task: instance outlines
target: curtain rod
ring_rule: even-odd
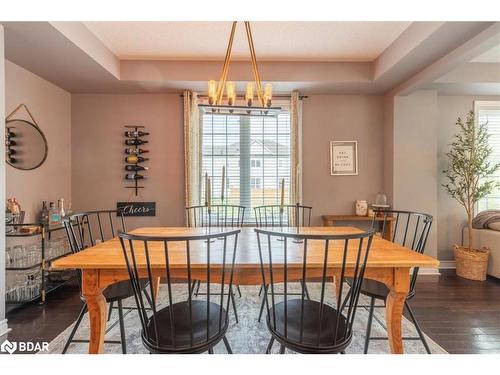
[[[292,97],[289,95],[273,95],[272,98],[283,99],[289,99]],[[309,97],[306,95],[299,95],[299,100],[306,99]],[[208,98],[208,95],[198,95],[199,98]],[[184,98],[184,94],[180,94],[179,96]],[[244,96],[240,96],[240,98],[244,98]],[[237,97],[238,99],[238,96]]]

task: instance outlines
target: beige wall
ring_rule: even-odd
[[[5,110],[7,115],[21,103],[27,105],[47,139],[48,147],[48,156],[43,165],[34,170],[25,171],[16,169],[10,166],[6,166],[6,197],[16,197],[26,214],[25,222],[37,220],[42,200],[57,202],[62,196],[67,202],[71,201],[71,95],[57,86],[14,64],[5,59],[5,77],[6,87]],[[30,119],[24,112],[19,112],[22,119]]]
[[[437,97],[436,91],[418,91],[411,95],[395,97],[394,108],[394,141],[393,208],[400,210],[407,210],[427,213],[433,216],[434,220],[427,242],[426,253],[432,256],[437,256],[437,238],[438,224],[436,218],[438,213],[437,208]]]
[[[150,225],[155,226],[162,225],[166,226],[182,225],[184,221],[184,167],[182,109],[182,98],[178,95],[145,94],[135,95],[101,95],[73,94],[72,99],[72,193],[75,210],[115,209],[117,201],[157,201],[157,217],[129,218],[129,228]],[[151,134],[148,138],[149,143],[143,147],[152,151],[146,156],[152,159],[143,164],[151,169],[145,173],[148,179],[142,183],[146,187],[140,191],[140,195],[136,197],[132,189],[124,188],[131,183],[124,180],[124,138],[123,134],[125,125],[144,125]]]
[[[383,97],[379,96],[335,95],[315,95],[303,100],[303,203],[313,205],[313,225],[321,225],[321,214],[354,214],[355,200],[361,199],[373,202],[378,191],[382,190],[383,172]],[[358,141],[358,150],[359,176],[330,176],[330,155],[329,144],[331,140],[347,141],[352,140]]]
[[[449,147],[449,144],[453,136],[457,131],[455,124],[458,116],[464,118],[467,112],[473,108],[473,100],[500,100],[500,96],[438,96],[438,171],[439,175],[438,184],[438,224],[439,228],[438,237],[438,257],[442,260],[453,260],[453,253],[452,249],[454,244],[461,244],[462,240],[462,228],[465,224],[466,218],[464,208],[451,198],[441,186],[445,181],[442,171],[448,164],[445,154]]]

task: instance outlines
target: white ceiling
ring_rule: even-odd
[[[374,61],[412,22],[251,22],[252,32],[258,60],[317,61]],[[184,60],[220,60],[224,58],[231,26],[231,22],[85,22],[86,27],[99,38],[119,59],[161,59]],[[233,47],[233,59],[245,60],[250,58],[243,23],[239,21]]]
[[[493,63],[500,63],[500,45],[496,46],[477,57],[470,61],[474,62]]]

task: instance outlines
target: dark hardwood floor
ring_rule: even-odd
[[[410,302],[424,332],[450,353],[500,353],[500,279],[488,278],[487,282],[475,282],[455,277],[454,270],[446,271],[440,276],[420,276],[417,285],[417,294]],[[50,341],[75,320],[82,305],[77,288],[68,286],[61,288],[48,296],[47,302],[43,305],[33,303],[7,313],[9,327],[13,329],[8,335],[9,339],[19,341]]]
[[[489,278],[484,282],[479,282],[462,279],[455,276],[454,270],[442,271],[442,276],[423,276],[418,278],[416,295],[410,303],[423,330],[435,341],[450,353],[492,353],[500,354],[500,280],[495,278]]]

